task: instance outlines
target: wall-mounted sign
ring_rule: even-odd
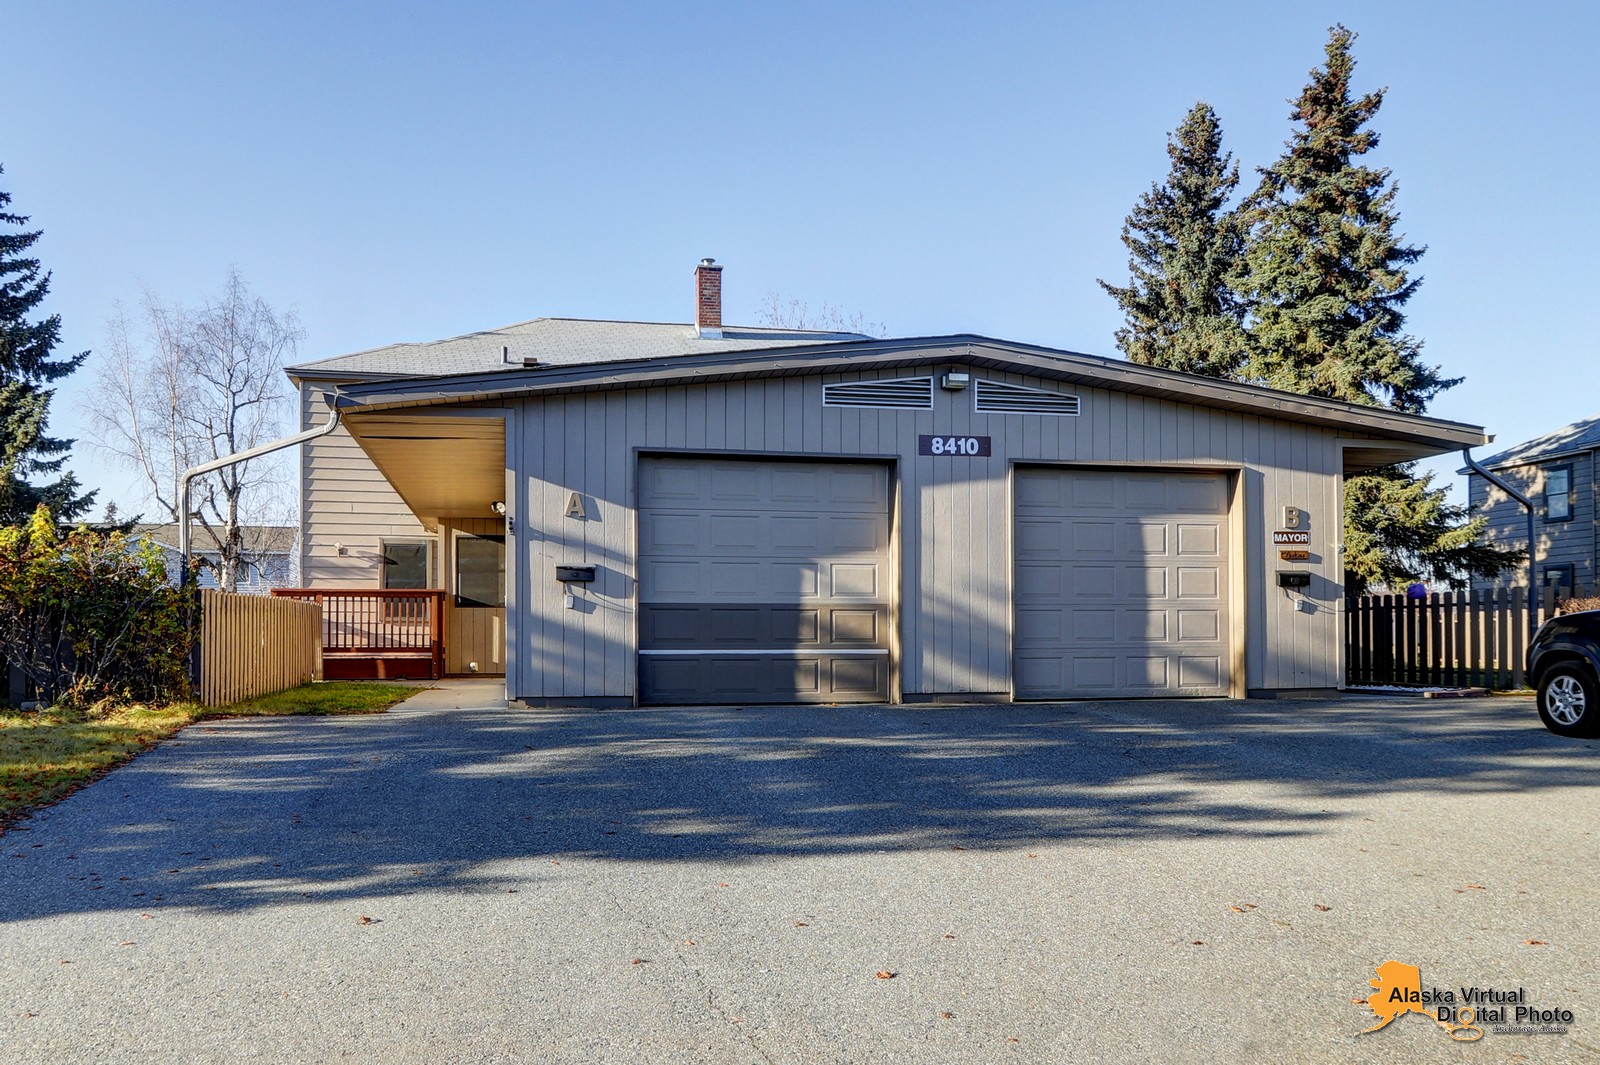
[[[1305,550],[1280,550],[1279,554],[1280,560],[1287,561],[1310,561],[1310,552]]]
[[[1280,531],[1272,533],[1272,542],[1276,545],[1310,545],[1310,533],[1303,531]]]
[[[918,435],[918,454],[928,456],[991,456],[991,436],[976,436]]]

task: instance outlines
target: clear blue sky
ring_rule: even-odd
[[[0,13],[6,60],[0,109],[0,185],[45,233],[36,250],[54,275],[50,309],[63,315],[65,349],[99,348],[115,301],[134,303],[143,289],[188,303],[218,291],[231,265],[273,304],[295,308],[309,332],[303,360],[401,340],[428,340],[546,315],[687,321],[693,262],[708,254],[725,263],[725,318],[753,322],[768,291],[860,312],[897,335],[973,332],[1110,356],[1120,315],[1095,278],[1127,279],[1119,226],[1138,195],[1166,172],[1165,137],[1197,98],[1217,107],[1229,147],[1248,169],[1275,159],[1289,131],[1288,111],[1335,20],[1357,30],[1358,89],[1388,86],[1374,161],[1394,170],[1405,233],[1428,249],[1410,323],[1430,359],[1467,382],[1437,400],[1432,414],[1484,425],[1506,445],[1600,411],[1592,312],[1600,285],[1597,201],[1600,8],[1593,5],[1453,3],[985,4],[932,3],[143,4],[11,0]],[[73,467],[106,498],[132,502],[126,478],[81,446]],[[54,430],[82,436],[81,379],[62,388]]]

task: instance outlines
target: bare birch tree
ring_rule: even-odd
[[[229,273],[222,295],[193,310],[145,293],[135,323],[121,307],[108,325],[108,345],[99,362],[90,401],[94,444],[141,475],[149,500],[174,523],[179,523],[177,481],[184,469],[282,437],[290,417],[290,391],[282,367],[291,361],[304,334],[293,311],[278,311],[255,294],[235,269]],[[243,525],[285,513],[288,481],[284,459],[270,456],[224,468],[197,479],[192,493],[190,521],[199,550],[216,555],[218,587],[235,589],[246,565],[256,563],[259,546],[246,540]]]
[[[888,335],[883,323],[869,322],[860,311],[848,315],[840,309],[824,302],[817,311],[812,311],[804,301],[794,297],[785,298],[770,290],[764,298],[759,322],[764,326],[793,329],[852,333],[880,338]]]

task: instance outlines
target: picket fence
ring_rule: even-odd
[[[1353,597],[1347,599],[1345,621],[1347,684],[1356,685],[1449,686],[1512,689],[1525,687],[1525,657],[1530,636],[1526,588],[1439,593],[1416,599],[1392,595]],[[1536,625],[1552,616],[1573,599],[1593,596],[1593,589],[1540,588],[1534,617]]]
[[[200,701],[207,706],[221,705],[284,690],[322,678],[322,609],[315,603],[202,589],[199,685]]]

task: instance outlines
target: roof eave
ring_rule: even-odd
[[[563,391],[616,389],[666,383],[703,383],[748,376],[782,376],[951,362],[1018,370],[1061,381],[1278,418],[1375,433],[1444,450],[1485,444],[1489,438],[1479,426],[1281,392],[1246,384],[1211,379],[1082,354],[968,334],[885,340],[648,359],[423,378],[404,378],[351,385],[336,401],[342,409],[381,410],[430,405],[470,403]]]

